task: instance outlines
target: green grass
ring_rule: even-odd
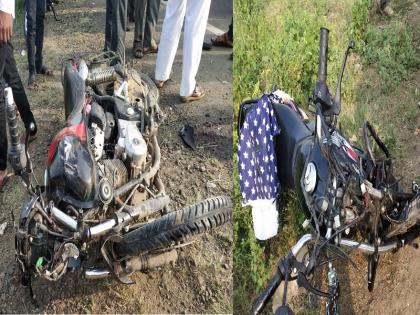
[[[380,87],[382,91],[392,88],[398,87],[401,82],[406,78],[412,68],[416,68],[420,63],[420,59],[414,45],[414,40],[412,35],[415,31],[408,28],[404,21],[398,20],[394,20],[383,28],[379,28],[373,25],[369,25],[366,31],[365,38],[366,44],[364,52],[364,59],[367,65],[372,65],[377,71],[380,77],[381,84]]]
[[[345,49],[350,39],[356,40],[356,48],[349,58],[342,85],[342,113],[339,120],[341,127],[346,135],[360,145],[359,129],[367,118],[371,121],[384,141],[389,147],[394,157],[406,154],[400,150],[404,145],[393,132],[408,123],[410,133],[418,116],[417,99],[414,91],[404,87],[404,94],[390,92],[404,83],[419,66],[416,34],[398,13],[392,18],[378,18],[370,0],[317,1],[301,0],[292,1],[234,0],[235,35],[233,76],[234,80],[234,143],[237,144],[236,121],[239,104],[246,99],[258,97],[276,85],[291,95],[303,108],[308,108],[308,100],[316,79],[319,45],[319,27],[324,26],[330,29],[329,47],[328,82],[331,90],[335,91],[335,84]],[[285,193],[279,235],[262,246],[256,242],[252,226],[251,211],[249,207],[241,207],[239,187],[235,179],[234,194],[235,205],[234,212],[234,309],[237,314],[249,313],[251,303],[270,277],[278,259],[286,253],[303,232],[301,226],[304,216],[294,195]],[[407,4],[400,7],[406,9],[411,4],[410,0],[402,0]],[[234,178],[237,179],[236,158],[234,162]],[[400,99],[400,103],[394,100],[395,93]]]

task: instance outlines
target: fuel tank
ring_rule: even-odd
[[[63,203],[67,205],[69,204],[77,208],[90,208],[97,205],[97,176],[95,163],[93,157],[87,147],[85,142],[80,138],[75,135],[70,134],[62,137],[58,142],[47,169],[48,178],[47,185],[47,191],[48,197],[52,199],[56,205]]]

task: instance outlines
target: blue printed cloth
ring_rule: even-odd
[[[238,162],[240,187],[243,203],[246,203],[251,200],[266,199],[271,199],[276,197],[279,189],[279,181],[277,175],[277,170],[274,146],[274,137],[280,133],[279,129],[272,105],[267,95],[263,95],[256,105],[247,114],[246,118],[240,131],[240,137],[238,147]]]

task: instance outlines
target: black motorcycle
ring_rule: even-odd
[[[54,137],[48,151],[48,161],[43,184],[39,184],[34,175],[32,163],[28,151],[29,128],[25,145],[20,144],[17,126],[16,109],[10,88],[5,88],[8,123],[11,142],[10,161],[16,175],[21,176],[29,194],[29,200],[22,206],[15,238],[16,257],[23,274],[24,283],[30,285],[32,277],[39,277],[56,282],[68,271],[81,270],[86,279],[97,279],[111,276],[125,284],[133,283],[129,276],[134,272],[147,270],[177,260],[177,247],[184,246],[187,238],[213,229],[230,221],[232,208],[230,198],[222,196],[210,198],[174,212],[169,207],[170,200],[159,174],[161,155],[157,137],[159,124],[163,121],[163,114],[158,104],[158,91],[154,83],[148,76],[118,65],[110,66],[116,57],[103,54],[86,61],[72,58],[63,65],[63,79],[66,126]],[[134,90],[129,98],[128,85]]]
[[[303,207],[309,224],[313,232],[302,237],[287,256],[279,261],[276,272],[266,288],[252,306],[252,314],[257,314],[265,305],[281,282],[285,280],[285,289],[283,303],[275,314],[293,314],[285,301],[288,280],[297,279],[297,283],[316,295],[327,298],[326,308],[328,314],[338,314],[339,278],[331,262],[338,258],[350,259],[344,248],[359,250],[367,254],[368,260],[368,290],[373,290],[376,270],[380,253],[395,250],[419,235],[420,211],[420,197],[418,185],[413,181],[412,192],[404,192],[400,184],[393,175],[392,163],[388,149],[378,136],[370,122],[365,122],[363,129],[364,150],[351,145],[342,135],[337,125],[337,119],[341,109],[341,83],[348,55],[354,43],[350,42],[345,54],[338,80],[336,94],[332,96],[326,84],[327,73],[328,29],[320,28],[320,50],[318,76],[311,100],[315,107],[315,120],[303,120],[296,111],[282,104],[274,96],[272,99],[273,107],[281,133],[275,139],[278,176],[282,187],[296,191]],[[329,263],[328,282],[328,292],[324,292],[314,287],[308,279],[323,265]],[[256,101],[252,100],[241,104],[238,126],[241,128],[248,111],[255,105]],[[373,138],[383,158],[374,154],[371,138]]]

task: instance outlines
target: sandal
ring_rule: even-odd
[[[190,96],[181,96],[181,100],[183,103],[187,103],[195,101],[202,99],[205,95],[205,93],[197,84],[193,92]]]
[[[233,43],[229,38],[228,34],[227,32],[223,34],[215,37],[216,38],[211,38],[211,40],[214,46],[226,47],[231,48],[233,47]]]
[[[155,78],[154,82],[156,85],[158,89],[164,88],[163,87],[167,81],[169,81],[169,79],[167,80],[156,80]]]
[[[36,72],[39,74],[48,76],[52,76],[54,75],[53,70],[49,69],[47,66],[43,65],[39,71]]]
[[[139,59],[143,57],[144,56],[143,51],[144,50],[140,47],[134,47],[133,50],[133,54],[135,58],[139,58]]]
[[[8,174],[7,169],[0,171],[0,191],[2,191],[2,190],[7,182],[7,181],[9,178]]]

